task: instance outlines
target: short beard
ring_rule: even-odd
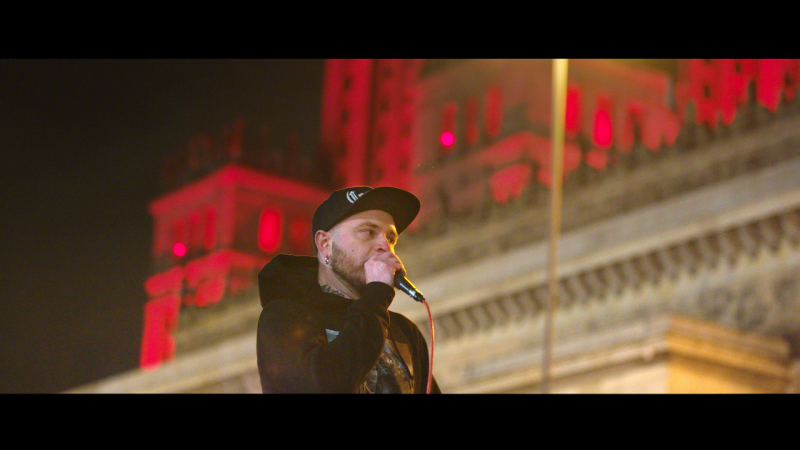
[[[363,265],[358,265],[347,259],[346,254],[338,248],[336,244],[332,242],[332,252],[330,262],[331,270],[337,275],[343,279],[361,294],[366,284],[365,271]]]

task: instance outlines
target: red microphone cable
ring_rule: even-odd
[[[428,377],[426,393],[430,395],[432,387],[433,358],[434,352],[434,327],[432,315],[429,306],[424,297],[409,280],[405,277],[405,273],[399,271],[395,273],[394,280],[394,286],[407,294],[413,299],[424,304],[425,304],[429,318],[430,328],[431,344],[430,349]]]
[[[421,301],[426,307],[428,313],[430,326],[431,348],[430,347],[429,363],[427,385],[426,393],[429,394],[431,393],[432,383],[433,362],[434,348],[434,326],[430,308],[427,302],[423,298]]]

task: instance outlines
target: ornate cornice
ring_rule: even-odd
[[[617,260],[559,278],[558,295],[559,308],[564,309],[590,302],[604,302],[620,296],[625,289],[638,290],[644,286],[673,281],[681,275],[693,276],[701,268],[712,268],[719,264],[737,265],[741,260],[751,259],[764,250],[774,252],[785,242],[796,250],[800,241],[800,208],[787,212],[662,247],[643,252],[626,259]],[[436,338],[438,343],[480,332],[515,321],[534,319],[546,310],[549,293],[547,284],[541,282],[524,288],[502,293],[489,299],[435,316]],[[746,300],[752,292],[745,289],[735,297],[723,289],[707,291],[708,296],[697,299],[701,304],[699,313],[716,320],[723,312],[721,308],[746,308],[748,305],[728,305]],[[793,294],[800,292],[800,282],[793,282],[795,273],[775,281],[775,308],[790,309]],[[745,329],[751,328],[760,320],[741,316],[736,324]],[[763,316],[767,313],[763,311],[756,314]]]
[[[798,248],[800,236],[800,160],[796,159],[663,202],[565,233],[562,243],[559,289],[559,311],[593,303],[606,303],[628,292],[641,290],[646,287],[670,285],[681,279],[697,279],[702,272],[717,268],[742,266],[753,270],[765,264],[753,262],[764,255],[783,264]],[[546,306],[548,295],[545,273],[546,242],[516,246],[463,269],[458,264],[436,275],[417,277],[417,284],[429,299],[435,318],[437,344],[460,340],[514,323],[539,320]],[[800,290],[799,282],[791,283],[794,273],[782,274],[772,271],[769,290],[771,298],[754,306],[746,304],[747,288],[734,289],[735,293],[715,300],[705,294],[674,301],[662,307],[722,321],[743,328],[778,333],[788,332],[789,328],[776,322],[766,323],[767,316],[786,312],[786,324],[800,318],[800,311],[794,311],[787,293]],[[424,318],[411,309],[403,309],[426,330]],[[403,257],[408,267],[416,267],[407,258]]]

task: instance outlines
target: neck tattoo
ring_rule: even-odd
[[[326,293],[330,293],[346,298],[350,298],[347,295],[337,290],[332,289],[330,286],[326,285],[321,285],[321,290]]]

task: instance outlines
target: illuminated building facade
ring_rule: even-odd
[[[91,392],[260,392],[255,362],[255,327],[260,309],[254,284],[256,271],[274,254],[311,252],[308,224],[314,209],[330,189],[348,185],[396,185],[418,194],[423,208],[397,248],[412,279],[430,302],[435,328],[434,372],[444,392],[539,392],[541,380],[549,223],[551,99],[551,60],[491,60],[329,60],[323,93],[320,151],[301,158],[298,148],[288,152],[244,144],[246,133],[240,125],[219,146],[200,140],[189,145],[182,183],[150,205],[154,221],[154,274],[144,283],[148,294],[141,370],[86,387]],[[564,185],[552,391],[564,392],[797,392],[800,351],[800,106],[795,90],[800,82],[799,60],[678,60],[667,66],[610,60],[569,61],[564,162]],[[427,334],[426,310],[399,295],[391,308],[408,316]],[[277,155],[305,169],[279,170],[262,162]]]
[[[255,280],[258,270],[273,256],[279,253],[308,254],[311,250],[311,219],[317,204],[328,197],[325,191],[308,179],[325,179],[313,170],[321,164],[310,155],[305,157],[296,146],[296,137],[290,137],[286,148],[271,147],[265,127],[248,126],[241,120],[228,127],[220,138],[214,139],[206,135],[195,138],[184,152],[171,155],[164,173],[163,182],[169,192],[151,202],[149,210],[154,223],[153,256],[153,274],[144,283],[150,299],[145,306],[145,318],[140,365],[145,370],[154,370],[165,360],[207,344],[206,340],[182,338],[184,330],[223,311],[236,308],[251,298],[256,289]]]

